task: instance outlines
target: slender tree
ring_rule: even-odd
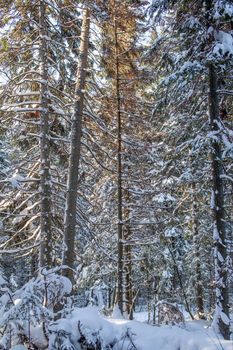
[[[40,253],[40,267],[51,267],[52,263],[52,239],[51,216],[51,187],[50,164],[50,151],[49,128],[49,115],[48,102],[49,96],[48,83],[48,51],[47,36],[48,38],[46,19],[46,2],[43,0],[40,1],[39,23],[40,29],[39,33],[40,39],[40,47],[39,54],[41,75],[40,80],[40,106],[41,110],[40,115],[40,197],[41,195],[40,206],[41,211],[40,216],[40,228],[41,232]]]
[[[76,231],[76,220],[77,198],[77,191],[80,172],[79,166],[80,162],[81,141],[82,129],[82,120],[83,116],[85,80],[86,76],[88,52],[89,31],[90,23],[90,13],[89,9],[84,9],[80,41],[80,48],[79,59],[76,77],[75,93],[74,112],[72,117],[70,153],[68,173],[67,192],[64,228],[63,264],[68,267],[65,271],[65,275],[73,281],[73,271],[75,254],[74,247],[74,243]]]
[[[214,134],[212,140],[212,148],[211,153],[212,157],[212,191],[213,201],[212,205],[213,215],[213,234],[215,246],[214,256],[215,264],[216,301],[215,318],[220,332],[225,339],[230,339],[229,301],[229,295],[227,273],[227,254],[226,231],[226,224],[224,208],[224,187],[222,155],[219,125],[220,121],[219,116],[218,91],[217,74],[214,65],[210,63],[209,70],[209,109],[210,125],[211,129]]]
[[[123,287],[123,225],[122,218],[123,220],[122,205],[122,127],[121,104],[120,88],[119,61],[119,52],[118,35],[118,31],[117,16],[120,16],[117,13],[117,8],[115,0],[113,6],[114,16],[114,28],[115,50],[115,86],[116,100],[117,122],[117,145],[117,154],[118,166],[117,171],[118,177],[117,186],[118,200],[117,204],[118,212],[118,266],[117,282],[118,284],[117,291],[117,303],[122,314],[123,312],[123,298],[124,294]]]
[[[204,306],[203,293],[203,280],[201,270],[200,252],[199,251],[200,247],[199,246],[199,229],[198,212],[197,208],[198,204],[196,189],[196,185],[194,181],[191,185],[192,187],[193,198],[192,209],[192,220],[193,242],[194,253],[195,271],[195,278],[196,298],[197,312],[198,316],[201,320],[205,318]]]

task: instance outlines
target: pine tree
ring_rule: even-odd
[[[48,65],[47,60],[48,46],[47,37],[46,10],[45,0],[41,0],[39,6],[40,6],[39,21],[40,31],[39,29],[40,43],[40,70],[41,68],[40,77],[41,80],[40,85],[40,110],[41,108],[40,117],[40,172],[41,176],[40,181],[40,223],[41,236],[40,240],[40,267],[51,267],[52,263],[52,250],[51,205],[51,187],[50,164],[50,154],[49,131],[48,99],[49,98],[48,83]]]
[[[52,2],[45,4],[41,2],[41,6],[17,3],[15,9],[11,8],[14,4],[4,6],[4,11],[13,13],[14,26],[9,26],[3,22],[4,35],[2,40],[6,43],[1,52],[1,65],[5,67],[7,74],[1,94],[2,108],[6,135],[13,150],[9,156],[10,165],[5,176],[4,191],[6,195],[2,202],[4,230],[11,232],[3,247],[7,249],[17,247],[17,256],[27,253],[32,255],[32,274],[37,267],[38,247],[41,226],[43,228],[43,237],[41,241],[41,265],[50,266],[61,258],[61,245],[59,241],[63,233],[63,221],[65,198],[64,182],[66,178],[65,170],[68,151],[68,141],[67,137],[69,130],[71,107],[71,102],[73,98],[73,81],[71,77],[71,67],[74,63],[76,52],[73,48],[74,33],[79,34],[79,28],[75,26],[70,26],[63,31],[65,45],[59,42],[61,33],[55,25],[61,9]],[[78,11],[75,6],[68,2],[62,7],[64,26],[77,15]],[[68,57],[63,66],[63,72],[59,70],[61,60],[64,55]],[[63,89],[58,88],[61,80],[60,74],[64,74],[63,81]],[[10,54],[15,59],[9,60]],[[8,22],[12,16],[7,16]],[[72,49],[72,57],[69,57]]]
[[[74,242],[76,230],[76,213],[77,191],[80,171],[79,167],[80,159],[82,124],[83,113],[84,97],[85,81],[87,66],[89,33],[90,21],[90,14],[88,9],[85,9],[84,11],[81,35],[80,54],[76,77],[75,98],[74,112],[72,120],[71,133],[71,146],[69,164],[69,170],[67,188],[66,208],[65,217],[64,245],[63,258],[63,265],[68,266],[69,269],[65,270],[65,275],[73,280],[73,266],[75,257],[74,252]]]

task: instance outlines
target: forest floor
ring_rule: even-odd
[[[120,319],[109,319],[109,322],[113,323],[116,328],[130,328],[133,336],[135,347],[139,350],[224,350],[233,350],[233,342],[220,339],[218,335],[210,328],[207,322],[198,320],[186,320],[184,328],[182,328],[175,326],[152,326],[147,323],[147,313],[135,313],[135,321],[131,321]]]
[[[147,323],[147,313],[143,312],[135,313],[135,320],[132,321],[121,318],[116,318],[117,313],[112,317],[105,317],[100,314],[97,308],[93,307],[88,307],[84,308],[77,308],[67,318],[63,318],[51,325],[50,330],[51,334],[58,334],[58,330],[70,335],[69,336],[72,346],[63,347],[62,345],[53,347],[57,343],[52,335],[50,346],[43,344],[43,337],[41,331],[41,327],[31,328],[31,334],[34,344],[37,343],[39,349],[71,349],[80,350],[84,348],[79,344],[83,334],[90,344],[101,344],[101,346],[93,347],[89,348],[94,349],[133,350],[233,350],[233,341],[228,341],[222,340],[206,322],[196,320],[192,321],[187,319],[183,327],[164,325],[158,326],[154,326]],[[27,350],[28,348],[22,345],[15,345],[10,350]]]
[[[117,318],[117,311],[113,317],[104,317],[98,313],[97,309],[93,307],[76,309],[72,317],[72,321],[68,328],[77,326],[77,319],[84,328],[85,333],[90,337],[94,329],[101,339],[101,343],[106,344],[114,344],[114,339],[117,340],[116,345],[112,347],[115,350],[198,350],[233,350],[233,342],[222,340],[205,321],[192,321],[187,319],[183,327],[161,325],[163,326],[154,326],[147,323],[148,316],[146,312],[135,313],[133,322],[122,318]]]

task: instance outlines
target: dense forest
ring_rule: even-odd
[[[233,50],[233,4],[231,0],[0,0],[0,308],[0,350],[27,350],[231,350],[233,345]]]

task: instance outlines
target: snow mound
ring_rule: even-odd
[[[47,349],[59,350],[63,349],[78,350],[87,349],[92,350],[96,349],[105,350],[188,350],[232,350],[232,341],[228,341],[222,340],[218,334],[211,328],[207,328],[206,321],[187,321],[184,328],[169,325],[155,326],[136,321],[130,321],[122,318],[110,318],[104,317],[98,312],[97,308],[91,307],[77,308],[70,312],[66,317],[55,322],[51,322],[49,326],[49,344],[46,344],[46,340],[42,336],[42,326],[31,328],[32,342],[40,349]],[[23,350],[28,349],[21,345],[16,345],[10,350]],[[142,318],[137,315],[138,319]]]
[[[223,340],[210,328],[206,328],[206,323],[202,321],[191,321],[186,323],[185,330],[176,326],[152,326],[142,322],[125,320],[121,317],[117,318],[109,318],[101,316],[95,307],[87,307],[85,308],[75,309],[68,318],[60,320],[49,329],[54,333],[53,343],[57,344],[56,334],[61,334],[62,330],[68,336],[74,349],[82,349],[84,345],[88,345],[90,349],[95,349],[97,345],[99,349],[128,350],[128,349],[141,350],[214,350],[220,349],[225,350],[232,350],[232,342]],[[117,311],[115,315],[119,315]]]

